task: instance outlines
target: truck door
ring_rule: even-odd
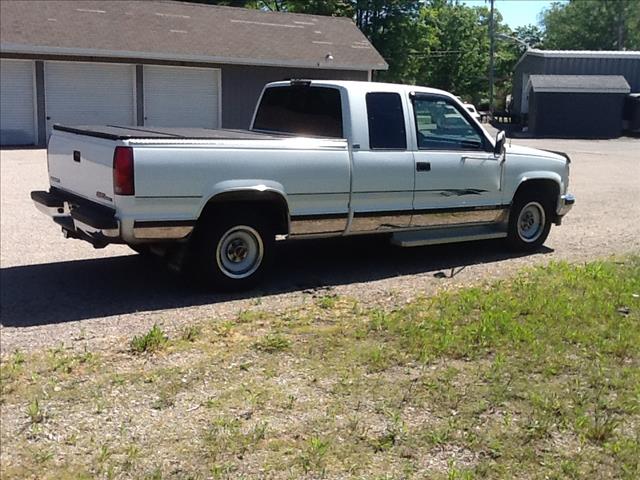
[[[351,206],[353,218],[349,231],[353,233],[364,232],[374,232],[409,227],[413,200],[414,176],[414,155],[408,147],[408,134],[405,124],[405,112],[408,107],[407,101],[397,92],[368,92],[365,97],[368,126],[368,144],[353,145],[353,166]]]
[[[415,174],[414,214],[411,223],[412,227],[429,226],[441,224],[471,223],[491,221],[501,213],[501,180],[502,158],[493,153],[493,147],[479,125],[470,118],[469,113],[448,96],[432,94],[414,94],[412,100],[415,134],[414,168]]]

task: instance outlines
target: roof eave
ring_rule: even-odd
[[[560,87],[537,87],[533,86],[532,88],[535,92],[542,93],[607,93],[626,94],[630,94],[630,89],[612,88],[582,88]]]
[[[114,51],[108,50],[42,46],[20,44],[0,43],[0,53],[36,55],[51,55],[81,57],[99,57],[115,59],[132,59],[185,62],[245,65],[280,67],[290,67],[322,69],[369,71],[374,70],[387,70],[389,65],[385,62],[378,64],[342,64],[334,62],[285,61],[274,59],[261,59],[245,58],[223,57],[203,55],[193,55],[172,53],[168,54],[134,51]]]

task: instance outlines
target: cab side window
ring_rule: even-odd
[[[438,150],[483,150],[483,140],[480,134],[462,113],[458,106],[441,97],[417,96],[414,100],[414,111],[417,135],[417,144],[419,149]]]
[[[406,141],[406,136],[405,121],[400,94],[388,92],[373,92],[366,95],[366,99],[369,133],[369,140],[370,150],[383,149],[406,150],[407,146]]]

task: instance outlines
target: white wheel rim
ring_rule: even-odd
[[[233,227],[224,233],[218,243],[216,251],[216,259],[218,267],[223,274],[232,279],[242,279],[250,276],[258,269],[262,261],[264,253],[264,249],[262,240],[258,232],[254,229],[248,226],[241,225]]]
[[[544,208],[539,202],[530,202],[521,209],[518,217],[517,224],[518,234],[522,241],[529,243],[535,242],[543,233],[546,220]]]

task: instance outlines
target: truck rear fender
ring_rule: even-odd
[[[212,211],[223,205],[232,204],[259,204],[263,206],[268,206],[269,212],[273,217],[277,234],[287,235],[290,230],[290,218],[288,200],[283,186],[276,181],[253,180],[233,180],[220,182],[214,186],[206,201],[202,204],[198,217],[198,222]]]

